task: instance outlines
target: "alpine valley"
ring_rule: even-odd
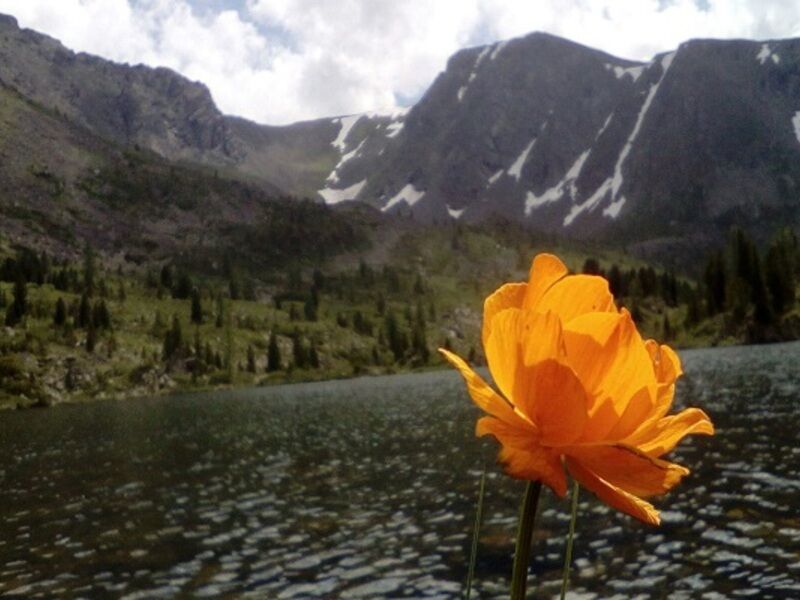
[[[24,405],[21,396],[47,403],[55,398],[190,387],[337,376],[434,364],[434,346],[445,344],[481,361],[478,333],[481,297],[500,282],[524,277],[534,251],[557,250],[573,268],[607,275],[620,302],[631,308],[644,331],[687,345],[786,339],[800,335],[800,314],[795,301],[800,262],[794,230],[800,222],[800,41],[692,40],[645,63],[627,60],[543,33],[458,51],[415,105],[395,114],[345,115],[282,126],[263,125],[220,113],[206,87],[165,68],[124,65],[67,49],[57,40],[20,27],[13,17],[0,14],[0,307],[7,315],[0,333],[0,404]],[[98,307],[98,288],[120,305]],[[195,341],[183,340],[179,327],[194,326]],[[100,346],[112,366],[95,358]]]

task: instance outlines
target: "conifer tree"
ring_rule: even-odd
[[[277,340],[277,336],[273,330],[270,336],[268,347],[267,360],[267,372],[274,372],[280,370],[281,366],[281,360],[280,351]]]
[[[81,297],[75,324],[77,328],[87,328],[91,320],[91,306],[89,301],[88,294],[84,291]]]
[[[222,328],[224,324],[224,300],[221,293],[217,295],[216,304],[216,313],[215,328]]]
[[[309,351],[309,363],[310,367],[316,369],[320,368],[320,363],[318,351],[315,342],[312,340]]]
[[[28,312],[27,287],[26,281],[21,273],[16,277],[13,289],[13,299],[6,312],[5,321],[5,325],[12,327],[18,324]]]
[[[101,330],[110,329],[111,323],[110,313],[104,300],[100,300],[99,302],[95,302],[92,312],[91,320],[96,328]]]
[[[247,371],[251,373],[256,373],[255,353],[252,345],[248,345],[246,357],[247,357]]]
[[[191,296],[191,322],[196,325],[202,324],[203,320],[203,310],[201,302],[199,290],[196,287],[192,289]]]
[[[93,323],[90,319],[87,329],[85,348],[88,353],[93,353],[95,348],[96,342],[96,332],[95,327]]]
[[[709,258],[704,273],[704,280],[706,292],[706,303],[708,310],[708,314],[712,316],[724,310],[726,306],[727,279],[728,279],[722,254],[718,252],[714,252]]]
[[[66,305],[62,297],[59,297],[56,303],[53,321],[56,327],[60,327],[64,325],[66,321],[67,313],[66,309]]]
[[[86,295],[90,297],[94,294],[95,288],[95,279],[96,271],[94,251],[88,241],[84,245],[83,266],[83,290]]]
[[[296,330],[292,338],[292,344],[293,360],[295,368],[307,368],[308,360],[306,349],[299,332]]]
[[[182,331],[180,322],[177,315],[173,315],[172,324],[171,328],[165,333],[163,348],[163,357],[165,361],[168,361],[180,351],[183,345]]]

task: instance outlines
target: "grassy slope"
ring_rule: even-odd
[[[463,356],[482,362],[479,334],[483,298],[503,282],[525,280],[532,255],[544,249],[558,253],[572,269],[578,270],[589,253],[586,248],[574,249],[532,242],[524,237],[482,230],[434,228],[401,233],[384,252],[398,276],[394,286],[381,274],[381,265],[374,265],[372,278],[364,282],[356,268],[329,270],[322,292],[317,322],[303,320],[303,302],[310,285],[310,271],[305,271],[303,285],[277,308],[273,300],[276,295],[286,295],[286,280],[277,274],[258,286],[258,301],[224,300],[233,344],[233,370],[209,368],[194,377],[191,372],[191,359],[175,361],[167,368],[161,358],[164,334],[174,314],[181,320],[184,341],[193,346],[195,334],[216,353],[225,357],[227,329],[215,326],[215,297],[228,283],[213,276],[200,281],[206,321],[198,327],[189,324],[190,301],[174,299],[145,285],[141,271],[103,274],[108,294],[107,303],[112,316],[113,332],[102,332],[92,355],[85,350],[86,330],[76,329],[71,333],[55,328],[51,322],[56,300],[60,295],[68,304],[78,301],[79,295],[57,291],[50,285],[28,285],[29,303],[33,308],[24,325],[5,330],[7,342],[30,384],[25,397],[0,393],[0,405],[11,406],[117,397],[132,397],[171,391],[266,384],[430,368],[441,364],[434,348],[446,343]],[[377,307],[379,295],[386,299],[386,312],[394,312],[405,332],[412,328],[405,315],[422,305],[427,321],[426,336],[432,359],[423,365],[415,356],[397,362],[387,347],[378,344],[379,331],[385,322]],[[669,309],[655,299],[641,303],[643,334],[659,337],[664,310],[678,331],[678,345],[694,345],[712,340],[680,329],[685,307]],[[314,341],[322,363],[319,369],[292,369],[291,336],[298,330],[306,343]],[[277,333],[284,366],[279,372],[266,373],[266,352],[270,333]],[[375,326],[372,335],[357,333],[351,325],[357,310]],[[246,372],[246,347],[252,346],[256,357],[256,373]],[[604,259],[635,266],[624,254],[605,251]],[[423,294],[416,293],[413,286],[419,276],[425,284]],[[67,371],[71,370],[75,389],[66,389]],[[119,285],[125,286],[126,300],[118,300]],[[0,282],[10,299],[12,285]],[[155,327],[156,313],[160,314],[163,327]],[[300,318],[291,321],[291,304]],[[345,328],[336,322],[343,316],[348,323]]]

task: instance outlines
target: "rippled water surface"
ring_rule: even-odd
[[[490,471],[477,569],[477,598],[506,597],[520,485],[498,474],[492,441],[475,440],[472,433],[476,414],[456,373],[437,373],[79,406],[0,414],[0,595],[29,598],[74,597],[106,598],[216,597],[295,598],[458,597],[463,585],[479,478],[484,462]],[[581,498],[573,577],[574,598],[800,598],[800,343],[774,346],[685,352],[686,375],[679,391],[679,403],[706,408],[720,430],[716,438],[694,438],[681,446],[675,457],[694,470],[681,486],[660,502],[664,524],[651,529],[607,510],[585,491]],[[556,595],[569,505],[547,492],[534,547],[536,598]]]

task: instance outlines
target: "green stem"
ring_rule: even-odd
[[[520,512],[519,524],[514,557],[511,587],[511,600],[523,600],[526,594],[527,576],[528,567],[530,562],[530,554],[533,531],[536,513],[541,490],[541,482],[530,481],[527,486]]]
[[[573,546],[578,504],[579,488],[577,481],[573,481],[573,485],[571,503],[571,516],[564,563],[563,570],[561,592],[560,599],[564,600],[568,589],[570,569],[572,561]]]
[[[482,520],[482,515],[484,499],[486,472],[486,465],[484,464],[480,482],[477,507],[474,525],[472,542],[470,559],[467,582],[466,594],[465,599],[470,600],[472,585],[477,557],[478,544],[479,538],[479,532]]]

